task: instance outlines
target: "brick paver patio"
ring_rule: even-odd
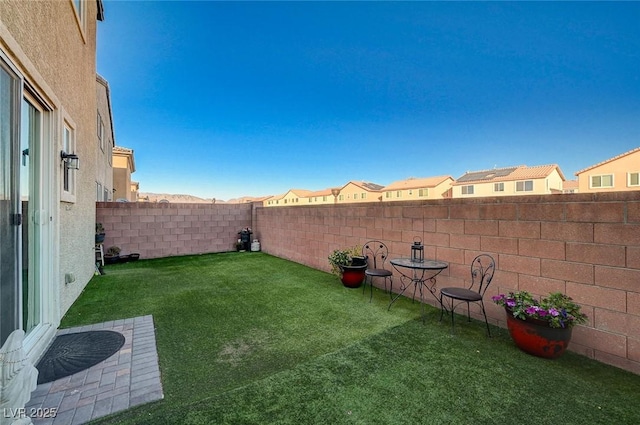
[[[153,316],[144,316],[67,329],[58,331],[57,335],[94,330],[110,330],[122,333],[125,337],[125,343],[119,351],[99,364],[81,372],[49,383],[38,385],[26,407],[27,414],[35,414],[32,418],[34,425],[73,425],[82,424],[93,419],[121,411],[137,405],[161,399],[164,397],[161,383],[154,329]],[[54,413],[53,417],[37,417],[37,414]]]

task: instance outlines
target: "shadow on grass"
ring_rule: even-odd
[[[551,423],[640,423],[637,403],[640,390],[640,377],[570,353],[553,362],[523,354],[513,346],[505,330],[492,329],[493,338],[487,338],[484,322],[461,322],[452,336],[449,321],[439,322],[439,311],[428,306],[425,325],[420,319],[420,305],[403,298],[387,312],[388,296],[376,290],[371,304],[361,290],[344,289],[334,276],[261,253],[242,256],[234,253],[147,261],[111,269],[108,275],[94,279],[64,320],[69,327],[80,321],[96,322],[153,313],[156,326],[165,400],[131,410],[95,423],[166,424],[310,424],[341,423],[382,424]]]

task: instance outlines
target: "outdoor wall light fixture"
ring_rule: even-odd
[[[411,261],[414,262],[423,263],[424,261],[424,247],[421,242],[421,240],[419,237],[415,237],[413,243],[411,247]]]
[[[80,170],[79,169],[79,158],[76,154],[72,153],[73,154],[67,154],[66,152],[62,151],[61,152],[61,158],[66,164],[68,169]]]

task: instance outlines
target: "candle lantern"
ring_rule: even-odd
[[[421,263],[424,262],[424,247],[421,242],[421,239],[418,237],[416,237],[411,247],[411,261],[413,262],[417,262]]]

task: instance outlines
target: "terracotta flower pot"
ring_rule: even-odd
[[[509,310],[506,310],[507,316],[507,325],[511,336],[517,346],[523,351],[536,356],[551,359],[559,358],[566,350],[569,344],[572,333],[572,328],[553,328],[549,327],[547,322],[535,319],[527,319],[526,321],[515,318]]]

